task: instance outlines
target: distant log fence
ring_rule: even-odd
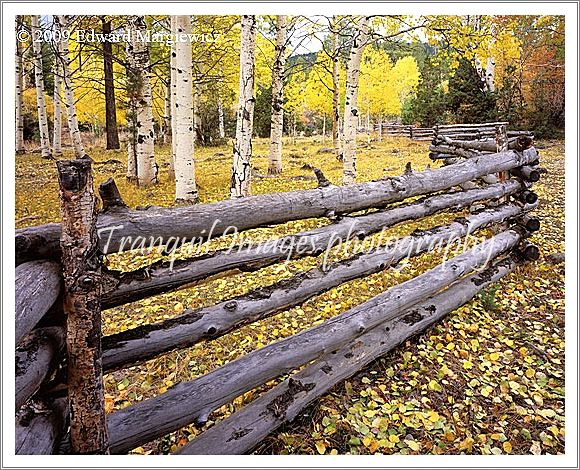
[[[375,124],[374,128],[381,136],[398,137],[406,137],[413,140],[424,141],[429,141],[439,137],[445,137],[458,140],[484,140],[494,138],[497,126],[507,126],[508,122],[492,122],[490,123],[437,125],[432,128],[422,128],[411,125],[394,124],[390,123]],[[524,136],[533,137],[532,133],[528,131],[514,130],[508,130],[507,134],[509,138],[515,138],[519,136]]]
[[[539,250],[525,239],[540,223],[530,213],[538,204],[532,189],[539,157],[530,139],[509,141],[503,127],[497,126],[500,151],[488,153],[487,140],[478,142],[479,150],[442,135],[441,145],[480,154],[456,155],[444,167],[417,172],[408,165],[404,175],[343,187],[332,186],[318,169],[319,186],[314,189],[263,195],[185,207],[132,210],[124,203],[112,178],[99,187],[102,209],[95,214],[90,161],[58,162],[63,222],[16,230],[16,309],[16,451],[20,454],[81,453],[124,453],[185,426],[204,424],[215,409],[283,374],[291,374],[289,378],[176,451],[180,454],[237,454],[251,451],[263,438],[294,417],[313,400],[411,336],[421,332],[474,297],[482,289],[514,270],[521,261],[538,259]],[[307,330],[265,346],[193,380],[179,383],[160,395],[104,416],[101,373],[128,367],[168,352],[217,338],[237,328],[302,303],[345,282],[385,270],[405,259],[443,247],[486,227],[496,227],[495,235],[452,259],[353,308]],[[185,286],[231,270],[253,271],[293,258],[321,255],[329,246],[381,232],[385,228],[453,209],[467,212],[465,216],[429,230],[418,230],[395,242],[325,266],[319,266],[294,277],[208,307],[186,311],[178,317],[100,338],[100,309],[113,307]],[[135,249],[126,237],[153,237],[161,245],[173,237],[199,237],[200,241],[218,237],[231,225],[244,230],[313,217],[329,219],[329,225],[276,239],[269,250],[254,248],[216,252],[174,263],[161,262],[129,273],[107,270],[100,262],[102,254]]]

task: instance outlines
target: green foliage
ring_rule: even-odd
[[[495,121],[497,117],[496,99],[493,93],[487,92],[483,89],[483,83],[478,75],[474,65],[469,61],[464,59],[459,61],[459,66],[449,80],[449,90],[446,99],[447,109],[452,115],[453,122],[464,123],[478,123]]]
[[[496,284],[480,292],[479,297],[481,304],[486,311],[493,312],[498,310],[499,306],[496,301],[496,294],[500,288],[500,285]]]
[[[272,87],[270,86],[266,87],[259,85],[255,96],[256,96],[254,112],[254,119],[253,123],[254,135],[261,137],[269,137],[270,135],[272,98]]]
[[[445,122],[446,98],[444,87],[445,68],[441,64],[435,65],[433,59],[426,59],[420,73],[420,77],[416,92],[409,96],[405,101],[402,108],[401,119],[404,124],[416,124],[422,127],[431,127]]]

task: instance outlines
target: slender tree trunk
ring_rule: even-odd
[[[43,159],[52,159],[49,131],[46,103],[44,92],[44,83],[42,63],[42,47],[41,43],[33,40],[34,69],[36,96],[39,127],[41,154]],[[31,22],[33,34],[40,29],[40,17],[37,15],[31,15]]]
[[[380,116],[379,119],[377,121],[378,137],[378,141],[381,142],[382,142],[382,119]]]
[[[150,79],[150,69],[148,45],[142,38],[146,36],[146,24],[143,16],[132,15],[129,19],[128,29],[130,39],[127,44],[128,63],[130,70],[128,80],[128,93],[130,97],[130,105],[134,107],[134,122],[135,128],[132,133],[133,140],[131,143],[137,167],[137,179],[139,186],[147,186],[157,183],[157,166],[154,153],[154,126],[152,106],[152,97]]]
[[[278,174],[282,172],[282,150],[283,116],[284,84],[285,57],[286,53],[287,27],[286,16],[279,14],[276,18],[276,39],[274,63],[272,71],[272,101],[269,162],[268,174]]]
[[[370,144],[371,142],[371,131],[370,108],[370,103],[367,103],[367,113],[366,118],[367,138],[367,143]]]
[[[113,64],[112,43],[104,40],[103,45],[104,83],[105,99],[105,107],[107,150],[118,149],[120,148],[117,123],[114,80],[113,71]],[[106,35],[111,33],[112,27],[111,20],[102,15],[101,19],[102,27],[102,32]]]
[[[192,47],[190,42],[176,41],[176,53],[175,62],[177,75],[175,109],[176,113],[175,120],[176,133],[179,137],[176,142],[175,147],[176,154],[175,159],[175,198],[176,202],[194,203],[198,202],[194,165],[194,131],[193,107],[192,60]],[[187,34],[191,32],[191,18],[187,15],[179,15],[174,18],[173,22],[175,35]]]
[[[231,198],[237,198],[251,195],[251,163],[252,147],[253,117],[255,100],[254,95],[255,42],[256,26],[256,18],[252,15],[242,15],[242,22],[240,60],[239,99],[237,116],[236,135],[233,151],[233,160],[231,184]]]
[[[203,137],[202,129],[202,125],[200,112],[201,104],[201,97],[200,84],[196,81],[193,88],[193,120],[194,138],[194,142],[202,143],[202,135]],[[179,82],[179,75],[178,80]]]
[[[487,91],[491,92],[495,92],[495,58],[491,57],[487,59],[485,75],[485,80]]]
[[[225,129],[224,116],[223,101],[221,95],[219,95],[218,98],[218,116],[219,136],[221,140],[225,139]]]
[[[322,142],[325,143],[326,135],[326,114],[324,114],[323,117],[322,135]]]
[[[162,137],[161,141],[165,146],[168,142],[171,125],[171,84],[169,79],[165,87],[164,102],[164,112],[162,130]]]
[[[16,44],[15,67],[15,86],[16,90],[15,103],[15,126],[16,130],[15,139],[15,148],[17,155],[25,152],[23,126],[23,90],[23,67],[22,44],[17,37]],[[20,15],[17,14],[15,24],[17,33],[22,29],[22,19]]]
[[[368,40],[368,17],[359,17],[357,28],[354,35],[347,67],[346,87],[344,117],[344,149],[343,172],[343,184],[352,184],[356,182],[356,144],[357,124],[359,116],[357,104],[359,83],[360,65],[364,48]]]
[[[176,147],[177,138],[176,135],[176,110],[175,106],[177,99],[176,91],[177,93],[176,50],[176,44],[174,41],[171,46],[170,63],[170,116],[171,138],[171,156],[169,174],[170,180],[175,180],[175,169]],[[175,31],[175,17],[173,14],[170,18],[170,31]]]
[[[225,123],[224,119],[223,96],[222,98],[223,90],[223,69],[220,64],[219,72],[220,76],[219,82],[220,86],[218,92],[218,118],[219,134],[221,140],[225,139]]]
[[[77,158],[84,158],[86,155],[82,142],[81,135],[79,128],[76,110],[76,104],[72,88],[68,39],[63,36],[60,42],[62,50],[62,55],[61,59],[63,70],[63,79],[65,99],[65,106],[67,111],[68,125],[72,143]],[[60,28],[67,29],[68,25],[65,15],[60,15],[54,18],[56,18]]]
[[[339,64],[340,50],[338,42],[338,32],[336,31],[332,33],[332,48],[333,54],[332,58],[333,64],[332,74],[333,86],[333,96],[332,129],[333,145],[336,158],[341,161],[343,160],[343,156],[340,139],[340,128],[339,124],[340,114],[340,99],[339,94],[340,90],[339,75]],[[338,28],[339,24],[338,20],[333,20],[333,28]]]
[[[61,91],[62,87],[62,77],[63,73],[62,64],[62,41],[57,41],[55,54],[54,75],[53,107],[54,111],[53,122],[53,155],[58,156],[62,155],[62,95]]]

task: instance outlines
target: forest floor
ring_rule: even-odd
[[[434,454],[554,454],[564,452],[564,265],[549,265],[542,256],[564,251],[564,146],[562,141],[548,141],[540,152],[542,165],[549,171],[535,187],[540,199],[541,230],[531,238],[541,248],[542,259],[519,268],[427,332],[403,344],[312,404],[295,422],[284,426],[260,444],[255,452],[263,454],[367,454],[371,453]],[[113,411],[158,394],[178,382],[190,380],[265,345],[311,327],[437,265],[441,257],[427,253],[414,259],[404,270],[389,270],[341,285],[302,304],[221,337],[105,376],[107,411]],[[268,267],[254,273],[240,273],[207,281],[196,286],[104,311],[104,335],[179,315],[185,309],[207,306],[289,277],[320,264],[320,258],[310,257]],[[35,225],[60,220],[55,162],[42,160],[37,153],[16,156],[16,227]],[[284,145],[284,172],[277,178],[254,177],[253,194],[316,187],[311,170],[301,168],[307,163],[320,168],[333,183],[340,183],[342,167],[332,154],[318,151],[329,144],[311,138]],[[172,205],[173,185],[167,178],[169,147],[161,147],[155,150],[161,167],[161,183],[151,188],[136,188],[125,181],[125,152],[87,149],[94,162],[96,185],[113,175],[128,205]],[[395,138],[358,150],[359,182],[401,174],[408,160],[418,172],[428,164],[428,143]],[[230,147],[196,148],[196,171],[202,203],[228,198],[232,151]],[[169,453],[281,380],[279,378],[215,411],[203,429],[190,426],[135,450],[132,453]],[[255,240],[284,235],[324,225],[325,219],[308,219],[245,232]],[[462,214],[444,213],[391,228],[386,235],[403,236],[415,230],[445,223]],[[109,265],[128,271],[161,258],[156,250],[144,256],[108,256]],[[267,173],[267,141],[254,142],[254,168],[259,176]],[[209,242],[212,249],[230,245],[232,238]],[[350,256],[348,250],[334,250],[332,260]]]

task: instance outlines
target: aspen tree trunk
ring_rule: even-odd
[[[16,130],[15,137],[15,150],[18,155],[25,152],[24,144],[23,125],[23,115],[22,111],[23,105],[23,99],[22,95],[23,91],[23,67],[22,44],[17,37],[16,44],[15,67],[15,89],[16,93],[15,100],[15,126]],[[16,33],[18,33],[22,26],[22,20],[20,15],[17,15],[15,21]]]
[[[218,98],[218,115],[219,135],[220,139],[225,139],[225,129],[224,118],[223,101],[221,95],[219,95]]]
[[[54,104],[53,131],[53,155],[58,156],[62,155],[62,97],[61,90],[62,86],[61,81],[61,75],[62,71],[59,66],[60,59],[58,55],[55,57],[54,84],[53,102]]]
[[[495,59],[491,57],[487,59],[485,75],[485,80],[487,91],[491,92],[495,91]]]
[[[130,40],[127,45],[127,52],[129,69],[128,84],[128,93],[130,97],[130,104],[134,109],[134,126],[131,145],[136,166],[137,181],[139,186],[146,186],[157,183],[157,166],[154,153],[154,126],[152,106],[152,97],[150,79],[150,69],[148,45],[144,38],[146,34],[146,24],[143,16],[134,15],[129,17],[128,27]]]
[[[236,130],[236,136],[233,151],[233,160],[231,184],[231,198],[237,198],[251,195],[251,161],[254,103],[255,105],[254,89],[255,47],[256,19],[254,15],[242,15],[240,63],[239,97]]]
[[[322,140],[323,144],[325,142],[326,134],[326,114],[323,115],[323,121],[322,136]]]
[[[269,163],[268,174],[280,174],[282,171],[282,145],[283,123],[284,74],[286,49],[286,31],[287,27],[286,16],[279,14],[276,18],[276,39],[274,65],[272,71],[272,100],[271,123],[270,142]]]
[[[161,140],[164,145],[168,143],[168,138],[170,130],[171,112],[171,83],[169,79],[165,87],[164,102],[164,111],[162,131],[162,138]]]
[[[193,203],[198,202],[197,190],[195,181],[194,160],[194,130],[192,94],[193,90],[192,79],[192,49],[191,42],[177,41],[175,49],[176,54],[175,61],[177,81],[176,85],[175,120],[175,132],[177,137],[175,145],[175,202]],[[174,34],[179,35],[191,32],[191,18],[187,15],[178,15],[173,18]]]
[[[175,180],[175,169],[176,147],[176,123],[175,119],[176,115],[176,110],[175,106],[176,102],[176,92],[177,90],[176,85],[177,81],[176,74],[176,45],[174,41],[171,45],[170,64],[170,116],[171,138],[171,146],[172,146],[169,174],[170,180]],[[175,31],[175,16],[171,15],[170,18],[170,31]]]
[[[63,56],[62,37],[56,37],[61,40],[55,40],[56,44],[54,70],[53,109],[54,109],[53,124],[53,155],[58,156],[62,155],[62,95],[61,91],[62,87],[62,81],[63,71],[62,64]],[[54,25],[55,31],[61,32],[60,22],[55,19]]]
[[[366,118],[367,136],[367,143],[370,144],[371,142],[371,129],[370,124],[371,126],[370,113],[370,103],[367,103],[367,114]]]
[[[81,138],[76,111],[76,105],[71,82],[70,59],[68,42],[67,38],[63,36],[60,45],[62,53],[61,59],[63,74],[63,80],[65,99],[65,106],[67,111],[68,125],[73,147],[77,158],[84,158],[86,155]],[[66,17],[62,15],[54,17],[59,24],[58,28],[68,29]]]
[[[41,43],[37,41],[33,41],[34,70],[36,94],[40,141],[41,153],[43,159],[52,159],[49,131],[46,103],[44,92],[44,82],[42,64],[42,47]],[[37,15],[31,15],[31,23],[33,34],[40,29],[40,17]]]
[[[343,184],[348,185],[356,182],[356,139],[357,123],[359,116],[357,105],[359,84],[360,66],[362,55],[368,39],[368,17],[359,17],[357,28],[354,34],[353,41],[347,66],[346,87],[344,117],[344,149],[343,172]]]
[[[336,158],[341,161],[343,160],[343,156],[340,139],[340,128],[339,124],[340,114],[340,106],[339,91],[340,87],[339,78],[339,53],[340,51],[338,43],[338,32],[335,31],[332,35],[332,46],[333,54],[332,58],[333,62],[332,76],[333,82],[333,110],[332,129],[333,145]],[[333,22],[333,28],[337,28],[339,24],[338,19]]]
[[[223,89],[223,69],[220,64],[219,72],[220,76],[219,81],[220,87],[218,91],[218,116],[219,136],[221,140],[225,139],[225,127],[224,114],[222,93]]]
[[[119,149],[120,147],[117,122],[114,79],[113,70],[113,62],[112,43],[104,40],[102,48],[103,55],[104,77],[105,107],[107,150]],[[107,20],[105,16],[101,17],[102,27],[102,32],[106,35],[111,33],[112,28],[111,19]]]
[[[193,120],[194,138],[194,142],[201,143],[202,141],[202,130],[200,110],[201,104],[201,97],[200,84],[196,81],[193,88]]]

